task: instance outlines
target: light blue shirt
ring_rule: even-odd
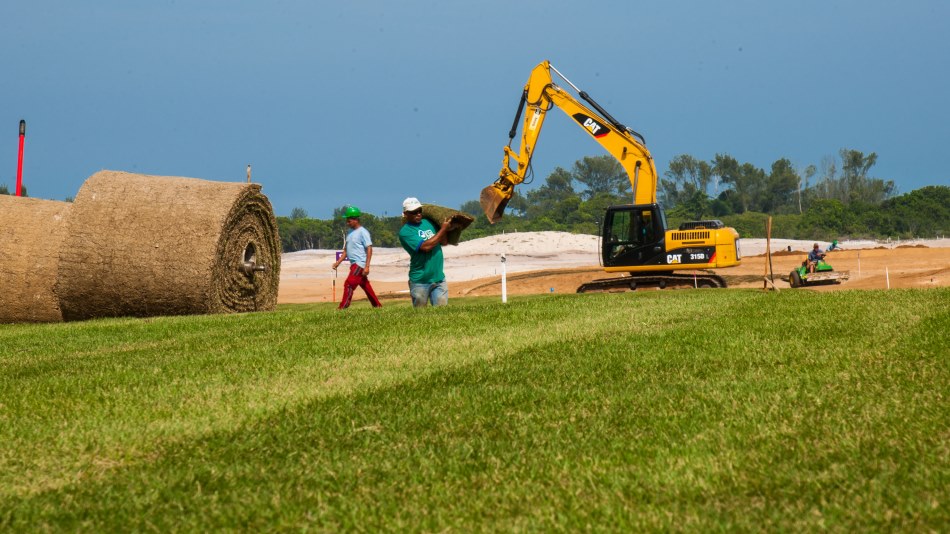
[[[350,263],[355,263],[365,270],[367,255],[367,247],[372,247],[371,237],[369,232],[363,226],[350,231],[347,236],[345,248],[346,252],[346,256]]]

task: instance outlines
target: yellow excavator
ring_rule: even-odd
[[[601,260],[606,273],[623,273],[619,277],[595,280],[579,287],[577,292],[634,290],[645,287],[726,287],[725,279],[705,269],[737,266],[741,261],[737,232],[717,220],[685,222],[676,229],[668,229],[665,214],[656,198],[658,178],[654,162],[642,136],[613,118],[585,92],[579,89],[546,60],[534,68],[524,88],[504,152],[503,163],[498,180],[481,191],[480,204],[491,224],[500,220],[516,186],[523,183],[531,168],[532,156],[547,113],[553,107],[559,108],[617,159],[626,172],[632,186],[633,203],[608,207],[601,225]],[[569,85],[589,107],[553,82],[552,72]],[[511,147],[526,105],[520,147],[517,153]]]

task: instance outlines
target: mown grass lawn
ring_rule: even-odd
[[[286,306],[268,314],[111,320],[65,324],[0,326],[0,530],[175,531],[231,530],[568,531],[715,530],[764,531],[862,530],[947,531],[950,511],[950,289],[814,293],[807,291],[658,291],[611,295],[549,295],[515,298],[505,305],[490,299],[454,299],[448,308],[416,310],[397,302],[375,311],[361,303],[341,314],[330,305]]]

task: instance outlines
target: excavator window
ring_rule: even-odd
[[[608,258],[616,258],[624,253],[632,252],[640,247],[652,245],[656,242],[656,213],[650,208],[637,208],[629,210],[613,210],[606,236],[609,248]]]
[[[610,234],[610,242],[614,243],[627,242],[631,241],[630,236],[634,234],[633,223],[630,212],[620,211],[614,213],[609,230]]]
[[[609,226],[604,230],[607,232],[606,239],[609,250],[607,251],[608,257],[615,258],[624,253],[630,246],[632,241],[631,236],[635,235],[634,221],[630,212],[624,211],[616,211],[609,220]]]
[[[638,234],[640,244],[643,245],[650,244],[654,242],[655,233],[653,219],[653,213],[649,210],[645,210],[640,214],[639,219],[640,226]]]

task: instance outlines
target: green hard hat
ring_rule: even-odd
[[[344,212],[344,218],[359,218],[361,215],[360,209],[355,206],[347,206]]]

